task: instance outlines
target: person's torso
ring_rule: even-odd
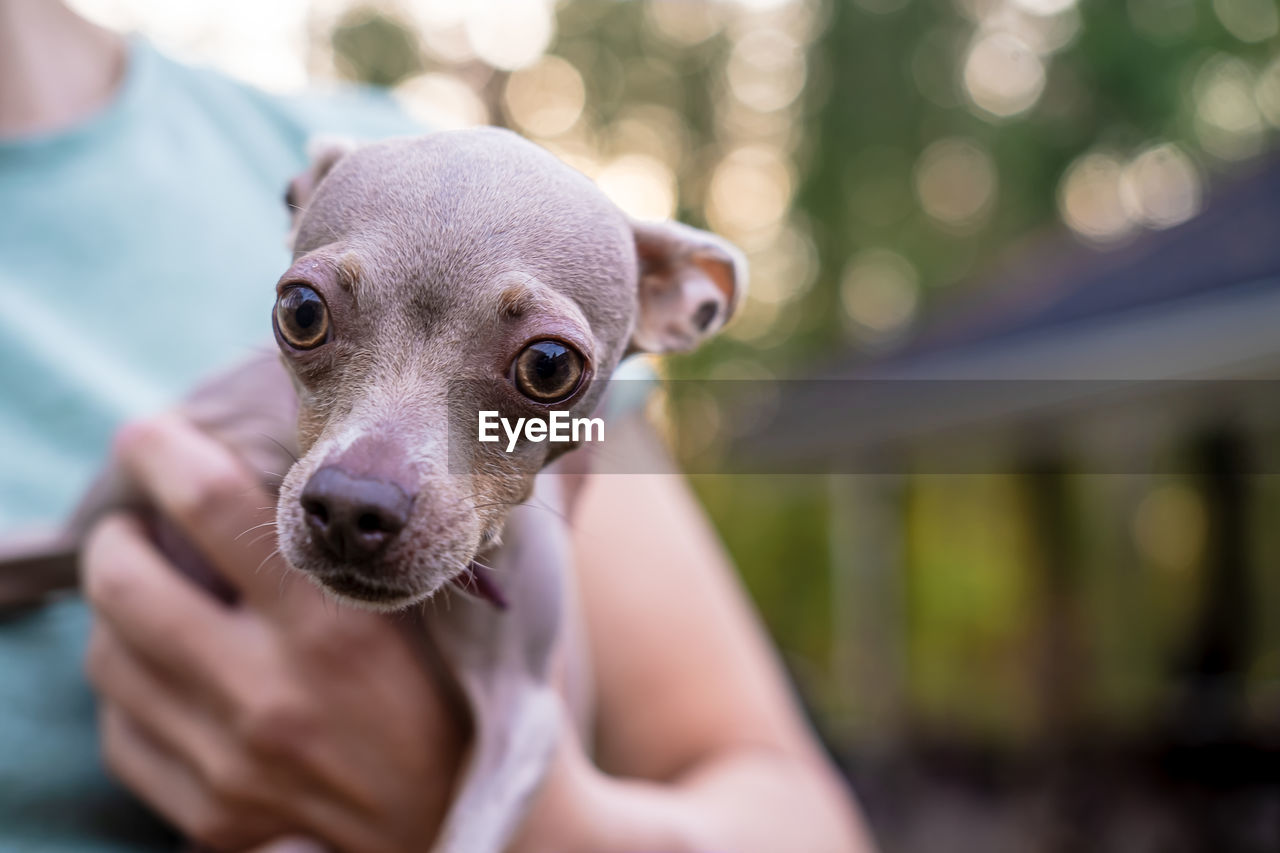
[[[125,420],[169,406],[201,377],[248,354],[253,346],[269,342],[273,285],[288,264],[286,211],[282,199],[287,180],[304,166],[306,139],[318,131],[376,138],[414,129],[380,94],[363,93],[308,100],[274,99],[213,73],[178,66],[139,41],[132,46],[129,72],[114,103],[83,126],[50,137],[0,141],[0,535],[57,522],[70,510],[104,457],[114,430]],[[98,759],[92,698],[80,669],[89,618],[80,600],[70,598],[54,605],[0,615],[0,850],[98,851],[173,848],[173,836],[105,776]]]

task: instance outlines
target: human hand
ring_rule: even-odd
[[[160,554],[134,519],[117,514],[100,522],[86,542],[83,559],[85,589],[96,615],[87,661],[88,674],[101,695],[100,724],[106,763],[136,794],[193,840],[215,850],[244,850],[288,835],[315,838],[337,849],[377,852],[427,849],[442,822],[466,742],[464,715],[432,678],[422,656],[421,627],[415,618],[382,616],[337,605],[288,569],[275,551],[272,501],[230,453],[178,417],[166,416],[125,428],[117,442],[117,453],[136,482],[240,593],[240,603],[228,607],[189,582]]]
[[[506,853],[633,853],[638,850],[661,850],[670,853],[699,853],[726,848],[714,826],[715,807],[705,794],[677,783],[659,783],[608,776],[593,764],[564,714],[564,729],[558,742],[557,753],[523,823]]]

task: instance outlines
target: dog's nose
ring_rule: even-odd
[[[381,551],[406,526],[413,501],[398,485],[381,480],[354,476],[339,467],[328,465],[316,471],[303,489],[301,503],[313,541],[336,558],[348,562],[359,562],[369,560]]]

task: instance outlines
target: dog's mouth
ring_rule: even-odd
[[[424,593],[380,581],[349,570],[311,572],[316,581],[335,595],[361,605],[390,610],[407,607],[427,597]],[[448,582],[458,589],[483,600],[500,610],[507,610],[508,601],[494,570],[473,560],[466,569]]]
[[[328,571],[321,573],[312,573],[313,578],[324,587],[339,597],[363,604],[379,608],[391,609],[407,605],[421,597],[420,593],[366,577],[361,574],[349,571]]]

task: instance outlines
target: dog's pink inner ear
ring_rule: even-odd
[[[720,329],[741,302],[746,282],[746,264],[740,250],[715,235],[674,222],[633,223],[638,263],[639,314],[630,349],[651,352],[689,351]]]

